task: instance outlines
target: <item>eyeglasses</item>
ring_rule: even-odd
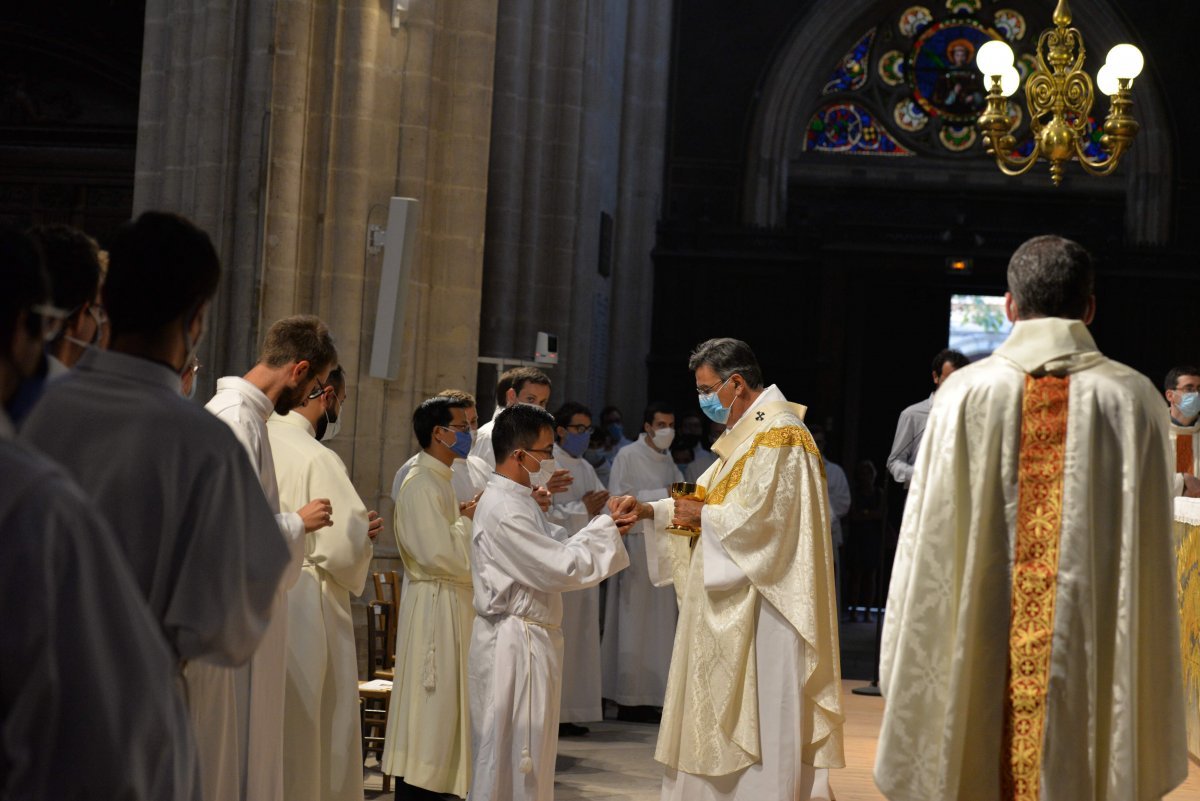
[[[37,304],[29,308],[31,316],[37,316],[40,320],[40,332],[43,339],[48,342],[54,340],[60,332],[65,321],[69,316],[69,312],[50,304]]]
[[[468,432],[471,430],[471,426],[467,423],[461,423],[457,424],[451,424],[440,426],[445,429],[463,432]]]
[[[1177,386],[1174,391],[1187,393],[1192,392],[1196,392],[1200,391],[1200,386],[1194,385],[1189,384],[1184,386]]]
[[[325,391],[329,385],[324,384],[319,377],[315,378],[317,386],[308,394],[307,399],[310,400],[314,400],[320,397]]]
[[[531,453],[539,453],[544,454],[548,457],[553,455],[553,449],[551,448],[544,449],[530,448],[524,448],[525,451]]]
[[[188,369],[192,376],[197,375],[202,366],[197,357],[193,357],[192,362]]]
[[[709,395],[720,391],[728,382],[732,377],[731,375],[730,377],[721,382],[721,384],[714,387],[708,387],[696,386],[696,391],[698,395]]]
[[[579,434],[589,434],[594,433],[595,429],[593,426],[584,424],[575,424],[573,425],[568,425],[564,426],[565,430],[572,433]]]

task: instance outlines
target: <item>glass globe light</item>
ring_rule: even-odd
[[[1010,65],[1000,74],[1001,82],[1001,92],[1004,97],[1011,97],[1020,87],[1020,75],[1018,71],[1015,67]]]
[[[1117,94],[1119,89],[1119,81],[1110,63],[1107,63],[1098,70],[1096,77],[1096,84],[1101,93],[1110,97]]]
[[[981,46],[976,55],[976,66],[986,76],[1003,75],[1007,68],[1011,68],[1014,62],[1014,55],[1010,46],[1005,42],[998,40],[990,40]]]
[[[1118,44],[1109,51],[1106,60],[1106,65],[1111,67],[1115,78],[1133,80],[1141,74],[1144,66],[1144,59],[1140,50],[1132,44]]]

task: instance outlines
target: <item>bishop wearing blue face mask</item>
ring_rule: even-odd
[[[1171,424],[1169,430],[1175,467],[1173,490],[1175,496],[1200,497],[1200,367],[1189,365],[1178,365],[1167,374],[1164,384],[1164,393],[1169,406]]]
[[[797,797],[832,798],[829,769],[844,766],[837,623],[828,501],[821,455],[803,420],[805,407],[789,402],[777,385],[766,386],[754,352],[741,340],[722,338],[700,343],[688,362],[704,414],[727,427],[711,448],[718,459],[697,481],[706,489],[705,500],[668,499],[634,504],[643,523],[649,578],[657,586],[673,584],[681,602],[655,759],[666,765],[663,798],[780,798],[780,788],[808,788]],[[669,532],[668,525],[699,528],[698,544]]]

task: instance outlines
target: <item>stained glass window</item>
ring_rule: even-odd
[[[999,39],[1007,41],[1016,53],[1016,65],[1024,82],[1035,66],[1034,51],[1037,36],[1030,34],[1032,19],[1036,29],[1050,25],[1047,9],[1028,0],[944,0],[926,5],[914,4],[890,12],[853,41],[825,81],[819,100],[809,112],[803,149],[807,152],[896,156],[929,155],[947,158],[979,158],[984,147],[975,122],[986,105],[987,85],[975,65],[975,55],[984,42]],[[1023,88],[1010,99],[1009,110],[1018,120],[1013,133],[1021,144],[1028,134]],[[1089,153],[1099,149],[1099,132],[1089,144]]]

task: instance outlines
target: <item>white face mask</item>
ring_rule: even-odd
[[[675,432],[673,428],[664,428],[654,431],[652,438],[652,442],[655,448],[659,450],[665,450],[669,448],[673,441],[675,436]]]
[[[531,487],[543,486],[547,485],[558,466],[555,459],[551,458],[539,462],[539,470],[535,471],[530,471],[526,468],[529,478]],[[533,454],[529,453],[528,455],[534,458]],[[524,460],[522,460],[522,467],[524,467]]]

